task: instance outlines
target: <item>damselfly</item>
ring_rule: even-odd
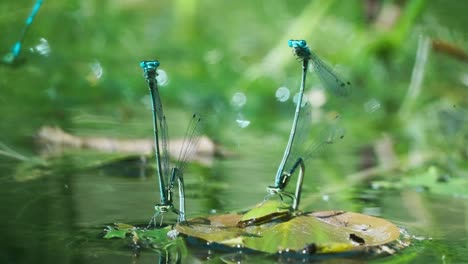
[[[335,126],[331,126],[322,132],[307,154],[294,160],[292,167],[286,168],[287,163],[290,162],[290,157],[293,146],[300,115],[301,115],[302,104],[306,80],[306,76],[310,60],[314,67],[314,69],[323,85],[337,96],[346,96],[350,94],[351,88],[350,82],[344,80],[340,77],[325,63],[314,53],[309,48],[305,40],[289,40],[288,45],[292,48],[294,53],[302,62],[302,75],[300,89],[298,96],[296,108],[292,126],[288,142],[283,157],[276,174],[274,185],[267,188],[270,194],[283,193],[287,195],[284,191],[292,175],[299,166],[300,168],[298,182],[293,200],[293,210],[297,209],[299,205],[301,186],[305,169],[304,160],[312,156],[315,156],[318,151],[324,148],[327,144],[331,144],[335,142],[337,138],[343,138],[342,130]]]
[[[21,51],[21,47],[27,32],[40,8],[43,2],[43,0],[37,0],[29,16],[26,20],[25,25],[22,31],[19,39],[13,46],[10,52],[3,57],[3,62],[8,64],[12,64],[16,60],[19,55]]]
[[[318,76],[320,80],[324,87],[328,89],[333,93],[338,96],[348,96],[351,92],[351,83],[345,80],[337,74],[334,70],[318,57],[315,53],[311,51],[305,40],[288,40],[288,46],[292,48],[294,53],[298,59],[302,60],[303,64],[303,79],[307,71],[309,62],[311,61],[314,71]]]
[[[168,139],[168,129],[160,98],[156,76],[159,63],[157,60],[152,61],[143,61],[139,64],[144,71],[144,75],[149,87],[151,98],[153,114],[153,121],[155,148],[155,154],[160,195],[160,203],[155,205],[155,213],[151,219],[148,227],[157,224],[156,220],[158,216],[161,216],[161,224],[162,222],[164,213],[171,211],[178,214],[178,222],[185,221],[185,198],[183,178],[183,172],[189,159],[195,151],[198,145],[199,139],[200,124],[201,120],[198,114],[193,115],[186,131],[184,141],[176,165],[169,170]],[[176,209],[173,204],[173,193],[176,181],[179,192],[179,209]]]

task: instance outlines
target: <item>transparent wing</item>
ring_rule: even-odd
[[[197,149],[199,144],[201,131],[201,118],[199,114],[194,114],[191,119],[187,128],[184,138],[181,150],[179,154],[178,160],[176,164],[180,177],[182,177],[183,172],[189,160],[190,160]]]
[[[308,159],[320,156],[323,151],[328,147],[333,144],[334,144],[343,139],[345,134],[345,130],[341,127],[336,124],[329,124],[323,129],[319,133],[319,134],[309,147],[307,149],[304,155],[304,160],[308,160]]]
[[[335,95],[343,97],[347,96],[351,93],[352,87],[350,82],[345,80],[341,77],[329,66],[323,61],[314,53],[310,51],[310,55],[314,69],[323,85],[328,89],[334,93]]]
[[[160,146],[161,155],[160,159],[161,163],[162,175],[166,178],[166,182],[168,182],[170,178],[169,163],[168,140],[168,128],[161,101],[158,88],[156,86],[156,90],[154,94],[155,97],[154,100],[156,115],[159,124]]]
[[[161,161],[162,173],[166,178],[166,182],[169,182],[171,175],[170,176],[169,165],[169,161],[170,159],[168,149],[168,128],[166,120],[166,118],[164,115],[159,119],[160,127],[160,132],[161,138],[160,144],[161,150]]]
[[[317,133],[317,135],[313,136],[311,142],[307,141],[309,140],[298,141],[298,144],[306,145],[305,149],[304,147],[300,150],[293,155],[292,155],[286,166],[286,171],[290,171],[297,160],[300,157],[305,161],[312,158],[316,158],[320,156],[330,145],[334,144],[344,138],[345,132],[343,128],[339,126],[337,120],[334,120],[332,123],[328,124]],[[336,118],[339,119],[339,117]]]

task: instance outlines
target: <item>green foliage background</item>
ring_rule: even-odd
[[[43,261],[88,260],[92,254],[70,249],[58,249],[64,240],[92,251],[106,248],[97,242],[84,243],[81,233],[93,234],[95,228],[109,222],[144,222],[152,213],[152,205],[157,197],[154,178],[135,179],[135,163],[119,163],[103,169],[100,165],[115,160],[121,161],[122,157],[73,150],[53,159],[41,157],[33,143],[38,130],[43,125],[58,126],[75,135],[126,138],[150,137],[152,128],[146,87],[138,64],[140,60],[157,58],[170,81],[160,89],[172,138],[181,137],[191,113],[199,111],[205,118],[205,133],[233,153],[235,158],[217,159],[210,168],[194,165],[186,177],[190,215],[202,215],[212,211],[230,211],[246,208],[263,199],[265,187],[271,183],[288,135],[294,105],[289,101],[281,104],[275,97],[276,89],[285,85],[294,95],[299,83],[299,65],[285,42],[291,38],[306,39],[313,50],[353,83],[353,94],[347,101],[335,101],[330,95],[325,114],[339,109],[346,132],[345,140],[309,165],[304,188],[303,210],[337,209],[378,214],[425,237],[433,237],[436,242],[419,257],[420,262],[436,257],[458,262],[466,258],[464,238],[468,232],[466,217],[468,137],[467,118],[467,59],[453,50],[468,51],[466,5],[464,1],[422,0],[376,1],[381,7],[374,12],[367,11],[373,1],[343,1],[325,0],[303,1],[206,1],[186,0],[164,1],[49,1],[45,0],[24,42],[20,64],[0,66],[0,138],[1,146],[0,167],[1,193],[5,240],[3,263],[26,262],[41,254]],[[6,54],[17,39],[33,4],[29,1],[3,1],[0,5],[0,51]],[[242,92],[248,100],[241,108],[232,105],[232,96]],[[34,250],[21,245],[25,241],[47,241],[46,246]],[[44,56],[36,49],[43,38],[48,44],[51,52]],[[235,119],[250,120],[248,128],[239,128]],[[92,69],[98,65],[102,70],[102,77],[97,78]],[[310,88],[318,83],[317,78],[309,78]],[[447,44],[440,49],[435,40]],[[103,258],[114,253],[97,253]],[[414,78],[418,73],[421,78],[419,84]],[[378,152],[383,143],[384,154]],[[31,254],[19,254],[19,249]]]

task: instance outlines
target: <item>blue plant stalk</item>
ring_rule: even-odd
[[[155,155],[157,167],[157,172],[159,183],[160,199],[160,203],[155,205],[155,213],[149,223],[148,228],[157,225],[157,217],[161,215],[161,219],[160,226],[162,223],[164,213],[171,211],[178,215],[178,222],[185,221],[185,196],[183,178],[183,173],[185,166],[196,149],[199,141],[199,133],[201,118],[197,113],[193,115],[186,132],[180,153],[176,165],[169,172],[169,157],[167,149],[168,135],[168,129],[159,94],[157,80],[157,69],[160,64],[156,59],[152,61],[141,61],[140,66],[144,72],[144,76],[147,82],[150,91],[153,115],[154,141]],[[176,209],[173,204],[173,193],[176,181],[179,192],[179,209]]]
[[[351,90],[351,86],[350,82],[345,82],[325,63],[314,53],[309,48],[305,40],[288,40],[288,46],[292,48],[294,53],[302,62],[302,75],[300,88],[292,126],[290,133],[289,139],[280,164],[276,173],[274,185],[267,188],[268,192],[272,194],[283,194],[292,198],[293,202],[292,209],[297,210],[299,206],[303,179],[305,171],[305,167],[304,160],[313,156],[327,144],[334,143],[337,133],[340,129],[333,127],[322,133],[320,138],[312,146],[307,156],[297,158],[292,167],[286,170],[285,168],[290,157],[297,131],[297,127],[302,108],[302,104],[306,81],[306,76],[310,60],[322,84],[328,89],[338,96],[348,96]],[[299,174],[295,192],[293,196],[283,191],[289,183],[292,174],[299,168]],[[344,137],[341,134],[339,138]]]
[[[29,16],[25,21],[25,25],[22,31],[19,39],[13,46],[10,52],[3,57],[3,62],[9,64],[13,64],[20,54],[23,41],[24,41],[26,34],[28,30],[32,24],[36,15],[38,12],[43,2],[43,0],[37,0]]]

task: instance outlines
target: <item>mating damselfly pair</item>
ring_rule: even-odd
[[[305,40],[288,40],[288,46],[292,48],[294,54],[302,63],[302,74],[300,87],[297,99],[295,112],[288,142],[276,174],[274,185],[268,187],[267,190],[271,195],[276,194],[282,195],[283,194],[293,199],[292,209],[297,210],[299,205],[303,179],[305,171],[305,161],[310,158],[318,155],[326,146],[334,143],[338,140],[344,138],[344,130],[335,123],[330,124],[323,128],[318,135],[308,147],[301,154],[296,143],[296,136],[298,133],[299,118],[307,115],[303,110],[303,100],[306,83],[306,78],[310,63],[312,64],[314,71],[319,78],[323,86],[337,96],[342,97],[348,96],[351,92],[351,83],[342,79],[335,71],[318,57],[315,53],[311,51]],[[291,194],[284,191],[294,173],[299,167],[299,173],[295,193]],[[341,117],[337,115],[334,121],[336,121]],[[306,127],[305,124],[301,124],[302,128]]]
[[[274,185],[268,187],[269,196],[278,194],[281,198],[285,195],[293,200],[292,209],[297,210],[299,205],[306,160],[317,155],[328,145],[344,137],[344,130],[333,122],[320,132],[313,142],[303,153],[299,152],[296,143],[300,118],[307,115],[307,111],[303,110],[303,99],[306,82],[306,77],[310,62],[323,85],[335,95],[342,97],[348,96],[351,91],[351,84],[345,81],[315,54],[310,49],[305,40],[289,40],[288,45],[292,48],[295,55],[302,63],[302,77],[292,126],[288,142],[276,174]],[[150,91],[153,111],[153,119],[156,163],[159,183],[160,203],[155,206],[156,212],[149,223],[156,225],[156,218],[165,213],[171,211],[179,215],[178,221],[185,221],[185,204],[183,174],[183,170],[190,156],[194,151],[198,142],[196,136],[199,130],[200,116],[194,115],[186,134],[186,144],[182,148],[177,165],[169,171],[169,159],[167,151],[168,138],[167,125],[160,98],[156,79],[159,62],[155,61],[142,61],[140,65],[143,69]],[[292,176],[299,167],[299,174],[294,195],[285,191]],[[173,193],[176,180],[178,184],[180,205],[177,210],[173,204]],[[300,128],[306,127],[305,124],[300,124]]]
[[[197,147],[199,140],[200,125],[201,119],[198,114],[194,114],[187,128],[184,140],[176,165],[170,168],[169,163],[168,140],[168,128],[159,93],[157,78],[157,69],[160,64],[156,59],[149,61],[141,61],[140,66],[144,72],[144,76],[148,84],[151,98],[153,118],[154,142],[156,164],[159,183],[160,203],[155,205],[155,213],[151,219],[148,227],[157,226],[157,218],[161,216],[160,225],[162,224],[164,213],[172,211],[178,215],[178,222],[185,221],[185,197],[183,177],[183,173],[187,163]],[[179,207],[177,210],[173,203],[173,195],[176,181],[179,194]]]

